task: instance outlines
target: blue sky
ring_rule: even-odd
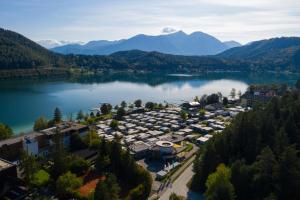
[[[300,36],[300,0],[171,0],[111,0],[107,1],[101,0],[0,0],[0,27],[18,32],[34,40],[50,39],[76,41],[86,41],[103,39],[114,40],[123,38],[127,38],[140,33],[155,35],[161,34],[163,29],[167,27],[171,30],[182,30],[188,33],[196,31],[202,31],[210,34],[218,38],[223,41],[228,40],[236,40],[243,43],[266,38],[285,36]]]

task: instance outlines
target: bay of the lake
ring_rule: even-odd
[[[220,92],[225,96],[229,94],[232,88],[242,92],[246,90],[249,84],[276,83],[284,83],[291,85],[295,83],[300,78],[300,74],[279,74],[271,73],[257,74],[239,73],[210,73],[197,75],[189,74],[122,74],[106,75],[95,77],[86,77],[64,80],[32,80],[0,81],[0,123],[4,123],[12,127],[15,133],[26,132],[31,130],[34,122],[39,116],[44,116],[49,119],[52,118],[55,107],[59,107],[65,116],[71,115],[75,118],[76,114],[79,110],[88,111],[92,108],[97,106],[101,103],[110,103],[113,105],[119,104],[123,99],[127,102],[132,102],[137,99],[141,99],[144,102],[148,101],[159,102],[166,102],[179,104],[186,100],[191,100],[196,96]]]

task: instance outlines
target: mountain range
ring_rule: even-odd
[[[152,51],[151,52],[138,50],[122,51],[107,55],[78,55],[72,54],[66,55],[54,52],[47,49],[18,33],[0,28],[0,78],[30,77],[53,76],[64,75],[72,73],[74,69],[108,72],[110,71],[141,72],[181,72],[186,73],[214,71],[243,71],[247,72],[274,71],[279,71],[300,72],[300,37],[289,37],[275,38],[253,42],[247,45],[232,48],[213,56],[189,56],[166,54],[158,52]],[[89,45],[93,46],[96,42],[90,42]],[[104,40],[101,45],[107,45]],[[117,44],[121,41],[114,41]]]
[[[69,45],[73,45],[75,44],[82,45],[85,43],[81,41],[75,41],[59,40],[61,41],[48,39],[46,40],[40,40],[36,41],[38,44],[48,49],[49,49],[62,46]]]
[[[239,43],[234,41],[222,42],[216,38],[208,34],[201,32],[196,32],[189,34],[187,34],[182,31],[179,31],[174,33],[155,36],[151,36],[142,34],[137,35],[128,39],[125,39],[114,41],[101,40],[88,42],[87,44],[69,44],[53,48],[51,50],[58,53],[65,54],[99,55],[108,55],[119,51],[138,50],[150,52],[155,51],[162,53],[178,55],[214,55],[233,47],[241,46]]]

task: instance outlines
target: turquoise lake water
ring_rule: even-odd
[[[48,80],[22,81],[0,81],[0,122],[5,123],[12,127],[15,133],[30,131],[35,119],[41,116],[52,118],[54,108],[58,106],[66,117],[72,114],[75,118],[77,112],[81,109],[87,111],[91,108],[103,103],[119,104],[123,100],[128,102],[132,102],[137,99],[142,99],[143,102],[149,101],[160,102],[180,103],[184,100],[190,100],[197,96],[216,92],[220,92],[224,95],[227,96],[233,87],[237,90],[245,91],[249,84],[258,83],[286,83],[290,85],[295,83],[297,79],[300,79],[300,75],[267,73],[267,74],[224,73],[223,73],[210,73],[201,75],[179,74],[133,74],[129,75],[123,74],[107,75],[99,77],[79,78],[75,80],[66,80],[52,81]]]

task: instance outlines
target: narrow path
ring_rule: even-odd
[[[190,189],[186,186],[187,184],[191,179],[194,174],[193,169],[193,164],[192,164],[187,168],[186,168],[184,172],[177,178],[173,184],[170,184],[169,188],[166,189],[159,199],[160,200],[169,200],[169,196],[174,192],[175,193],[178,195],[186,197],[189,200],[201,200],[204,198],[200,195],[189,190]]]

